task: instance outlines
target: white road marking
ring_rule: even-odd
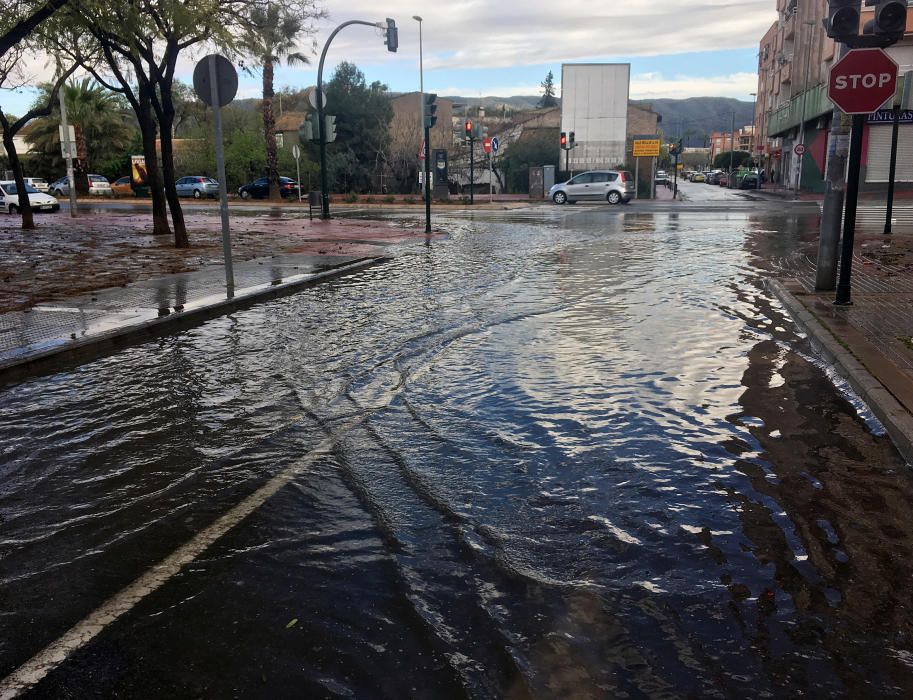
[[[107,627],[180,572],[181,568],[195,559],[291,481],[320,459],[327,456],[338,442],[374,412],[370,411],[350,421],[325,439],[312,451],[277,475],[140,577],[105,602],[98,608],[0,682],[0,700],[9,700],[20,695],[39,682],[77,650],[84,646]]]

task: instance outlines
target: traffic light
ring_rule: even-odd
[[[841,43],[846,43],[847,39],[858,36],[860,19],[860,5],[859,0],[828,0],[828,15],[826,29],[828,37],[832,38]]]
[[[567,136],[566,132],[561,132],[560,135],[560,145],[562,149],[566,149],[567,147]]]
[[[465,134],[466,140],[472,141],[474,134],[473,127],[473,123],[471,119],[467,119],[464,126],[465,130]]]
[[[437,106],[436,102],[437,94],[424,94],[424,104],[423,108],[424,126],[426,128],[433,128],[437,121],[436,110],[437,112]]]
[[[318,120],[318,116],[316,112],[311,112],[305,117],[305,121],[299,126],[299,137],[302,142],[315,142],[319,141]]]
[[[489,130],[487,125],[481,127],[481,136],[483,139],[488,137],[488,134]]]
[[[875,5],[875,16],[873,21],[866,23],[865,32],[890,39],[899,40],[903,38],[906,30],[907,14],[907,8],[908,4],[906,0],[867,0],[866,5]]]
[[[385,43],[389,52],[397,52],[398,46],[398,30],[394,20],[390,18],[386,18]]]
[[[575,145],[575,132],[571,131],[568,135],[568,148],[573,148]]]
[[[325,123],[326,143],[333,143],[336,139],[336,116],[330,115],[324,115]]]

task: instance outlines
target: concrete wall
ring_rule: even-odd
[[[630,64],[563,64],[562,69],[562,98],[561,131],[575,132],[577,147],[569,154],[570,169],[577,172],[593,169],[614,168],[626,162],[626,149],[630,68]],[[561,163],[565,162],[564,153],[560,151]]]

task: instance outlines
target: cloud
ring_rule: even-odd
[[[737,73],[719,76],[698,77],[682,75],[666,78],[658,73],[646,73],[632,76],[630,91],[631,99],[656,99],[660,98],[679,99],[703,96],[731,97],[741,99],[757,90],[757,73]]]
[[[495,3],[472,0],[431,5],[413,0],[393,0],[384,7],[399,25],[401,53],[408,55],[418,52],[418,23],[411,18],[417,13],[423,16],[423,45],[426,69],[466,69],[569,62],[613,56],[642,56],[755,47],[776,16],[773,0],[628,0],[622,3],[556,3],[552,0],[505,0]],[[355,27],[340,32],[330,53],[361,63],[396,60],[391,53],[384,60],[382,40],[371,41],[369,28]],[[352,18],[375,19],[376,5],[368,0],[355,0],[345,3],[329,2],[330,17],[318,34],[319,45],[339,22]]]

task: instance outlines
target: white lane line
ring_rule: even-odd
[[[277,475],[140,577],[105,602],[98,608],[0,682],[0,700],[10,700],[20,695],[39,682],[75,652],[84,646],[107,627],[180,572],[181,568],[194,560],[213,544],[257,509],[287,484],[320,459],[327,456],[338,442],[374,412],[370,411],[348,422],[325,439],[312,451]]]

